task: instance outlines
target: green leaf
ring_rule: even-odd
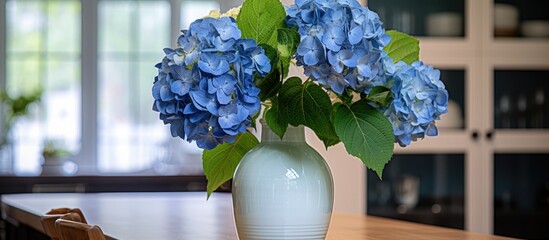
[[[381,179],[384,166],[391,160],[393,152],[394,142],[393,129],[391,124],[385,116],[371,106],[366,101],[362,100],[355,103],[350,107],[342,104],[337,107],[334,121],[337,134],[343,143],[348,153],[362,160],[368,167],[376,172]]]
[[[284,107],[280,108],[290,124],[294,126],[304,125],[312,129],[319,138],[324,141],[324,145],[328,147],[334,144],[334,140],[338,138],[331,120],[332,108],[331,100],[326,92],[319,85],[309,82],[301,85],[301,79],[296,77],[292,77],[285,82],[282,87],[279,94],[279,105]]]
[[[275,97],[271,99],[272,103],[272,107],[265,112],[265,120],[271,130],[281,138],[283,137],[286,131],[288,126],[288,122],[285,116],[281,111],[280,106],[278,103],[278,98]]]
[[[390,89],[383,86],[376,86],[371,90],[367,97],[368,100],[377,104],[381,106],[387,106],[392,102],[393,98],[392,94]]]
[[[263,48],[265,52],[265,55],[270,59],[268,60],[272,63],[275,63],[279,61],[279,55],[277,49],[276,49],[269,45],[265,43],[261,44],[258,45]],[[275,69],[274,67],[271,69]]]
[[[285,28],[277,29],[278,33],[278,46],[277,48],[279,56],[279,62],[277,67],[282,74],[282,78],[284,78],[288,75],[291,58],[295,53],[299,44],[300,40],[300,36],[296,29]]]
[[[286,57],[290,57],[295,54],[295,53],[300,42],[300,36],[296,29],[284,28],[282,28],[277,30],[278,34],[278,38],[277,39],[278,43],[278,47],[277,48],[279,52],[280,55]]]
[[[207,186],[207,195],[209,199],[212,192],[216,190],[219,186],[233,177],[236,168],[242,158],[246,153],[260,143],[255,136],[249,132],[244,133],[239,135],[233,144],[228,143],[222,144],[211,150],[204,150],[202,158],[203,160],[203,166],[204,172],[208,181]]]
[[[419,44],[419,40],[411,36],[404,33],[393,30],[385,32],[391,36],[391,40],[389,44],[384,49],[387,53],[389,57],[393,59],[394,63],[401,61],[403,61],[409,64],[419,60],[419,53],[420,49]]]
[[[289,72],[291,57],[283,57],[281,56],[278,62],[277,67],[279,70],[281,74],[281,78],[286,78]]]
[[[285,21],[286,13],[283,6],[279,0],[245,0],[238,16],[237,21],[238,26],[242,33],[242,38],[248,38],[255,39],[259,45],[264,43],[269,45],[276,49],[277,45],[278,33],[277,29],[285,27]]]
[[[337,135],[330,136],[319,136],[317,135],[319,138],[323,143],[326,149],[329,147],[333,146],[341,142],[339,138]],[[333,136],[334,136],[336,137],[334,138]]]
[[[281,76],[278,69],[275,69],[274,71],[267,75],[264,79],[260,79],[256,80],[256,85],[260,90],[259,96],[261,101],[264,101],[276,95],[279,91],[282,85]]]
[[[281,75],[278,68],[276,66],[272,66],[271,71],[266,77],[260,78],[256,77],[255,84],[260,90],[259,96],[261,101],[264,101],[277,94],[279,90],[282,85],[281,79]],[[277,50],[270,46],[266,44],[259,45],[265,50],[265,53],[271,63],[275,63],[279,62],[279,56]]]
[[[339,99],[340,99],[342,103],[349,105],[351,105],[353,101],[353,93],[345,90],[345,91],[342,92],[342,94],[339,94],[337,95]]]

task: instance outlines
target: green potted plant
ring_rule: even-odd
[[[42,166],[42,171],[41,175],[64,175],[63,168],[63,164],[65,163],[66,157],[70,156],[70,151],[64,147],[62,143],[58,140],[46,139],[44,142],[44,146],[42,152],[43,161]]]

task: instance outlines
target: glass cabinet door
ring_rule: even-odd
[[[549,154],[495,154],[494,161],[494,234],[527,239],[549,239],[549,234],[547,228],[549,225]]]
[[[494,0],[494,17],[493,21],[494,33],[495,38],[504,37],[544,38],[549,38],[549,16],[546,9],[547,3],[543,0],[531,0],[527,1],[521,0]]]
[[[532,70],[496,70],[494,75],[495,79],[494,84],[494,127],[497,129],[504,129],[545,128],[549,128],[549,102],[547,98],[549,93],[549,71]]]
[[[537,176],[539,171],[549,172],[545,160],[549,156],[549,16],[545,0],[520,1],[520,0],[367,0],[368,7],[378,12],[387,29],[396,29],[421,38],[423,61],[448,68],[440,72],[450,96],[447,115],[443,115],[437,125],[440,128],[438,138],[427,138],[403,149],[395,148],[395,158],[387,166],[382,182],[373,173],[367,172],[367,214],[465,229],[493,234],[493,233],[521,238],[548,239],[546,236],[535,235],[539,223],[546,227],[548,216],[544,203],[544,185],[547,179]],[[460,201],[441,202],[432,199],[456,199],[455,185],[444,185],[444,182],[438,187],[426,186],[426,182],[432,183],[434,176],[440,174],[454,182],[459,176],[454,176],[458,171],[462,179],[461,194],[466,196]],[[415,204],[406,203],[395,194],[405,186],[417,188],[417,200],[408,200]],[[448,159],[460,158],[460,166],[452,165],[454,160],[445,163],[455,169],[451,173],[436,169],[441,155]],[[517,164],[507,163],[507,158],[521,159]],[[462,207],[461,213],[455,211],[444,212],[445,209]],[[442,32],[440,26],[452,26],[444,29],[458,30],[454,32]],[[443,184],[447,190],[440,198],[438,194]],[[515,200],[523,195],[527,203]],[[522,169],[535,168],[519,174]],[[439,206],[444,210],[436,214]],[[528,167],[518,167],[523,164],[529,164]],[[532,229],[532,235],[525,233]]]
[[[384,22],[387,29],[393,29],[416,36],[433,36],[456,37],[464,37],[465,15],[465,0],[418,0],[414,1],[404,0],[368,0],[368,7],[378,13]]]
[[[394,156],[384,170],[383,181],[373,171],[367,171],[367,215],[385,217],[416,222],[460,229],[464,229],[464,154],[399,154]]]
[[[549,239],[547,228],[549,224],[549,130],[549,104],[547,98],[549,91],[549,70],[539,69],[495,69],[494,74],[494,88],[493,125],[495,129],[493,139],[489,139],[489,143],[493,146],[493,179],[494,183],[493,196],[493,226],[494,234],[527,239]]]

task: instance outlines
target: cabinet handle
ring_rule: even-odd
[[[476,130],[471,133],[471,138],[476,141],[477,139],[478,141],[479,135],[478,130],[477,132]]]
[[[486,132],[486,136],[485,136],[487,140],[491,141],[493,138],[494,134],[494,130],[490,130]]]

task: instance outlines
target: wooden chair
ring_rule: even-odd
[[[101,229],[96,225],[93,226],[85,223],[77,222],[61,218],[55,221],[55,225],[60,237],[60,240],[107,240],[103,233]]]
[[[87,223],[85,219],[81,210],[77,208],[70,209],[68,208],[57,208],[51,210],[41,217],[41,222],[44,230],[46,234],[53,240],[59,240],[60,238],[57,230],[55,225],[55,221],[61,218],[68,220],[80,222]]]

